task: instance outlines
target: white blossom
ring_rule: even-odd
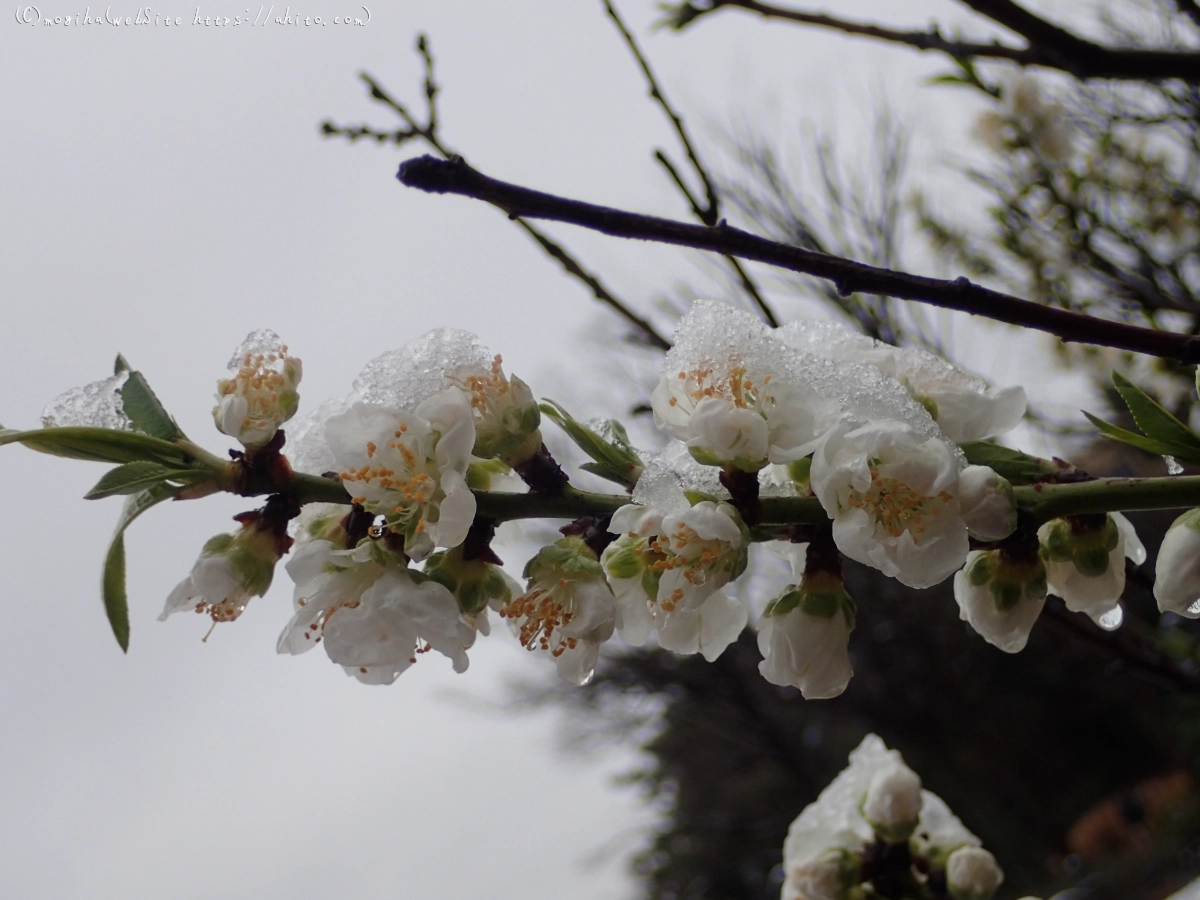
[[[803,576],[800,587],[792,586],[767,607],[760,625],[757,644],[764,658],[759,665],[760,672],[769,683],[797,687],[806,699],[826,699],[840,695],[846,688],[853,674],[848,652],[849,635],[855,624],[855,607],[839,577],[828,573]]]
[[[661,647],[680,654],[700,653],[712,662],[744,629],[749,616],[743,604],[720,590],[745,569],[747,537],[737,512],[728,504],[703,501],[668,516],[654,508],[630,504],[618,510],[611,519],[610,530],[621,536],[605,549],[601,562],[611,584],[619,610],[618,632],[625,642],[639,647],[656,631]]]
[[[848,890],[861,882],[861,859],[856,855],[840,849],[832,849],[800,861],[787,869],[780,900],[845,900]]]
[[[1069,520],[1057,519],[1043,524],[1038,532],[1045,564],[1049,591],[1061,597],[1070,611],[1084,613],[1103,626],[1111,628],[1120,622],[1119,601],[1125,586],[1125,558],[1129,557],[1137,566],[1146,560],[1146,552],[1131,523],[1122,514],[1113,512],[1096,527],[1073,525]]]
[[[1046,565],[1036,555],[1028,561],[1011,559],[1007,551],[970,551],[965,566],[954,577],[954,595],[960,609],[960,617],[987,641],[1005,652],[1016,653],[1024,648],[1034,624],[1042,611],[1047,591]]]
[[[891,843],[907,841],[917,827],[922,803],[922,790],[920,777],[905,764],[895,761],[876,770],[869,784],[863,806],[864,817],[873,828],[877,836]]]
[[[598,658],[599,646],[613,635],[617,617],[616,603],[595,553],[578,537],[567,537],[541,549],[526,567],[527,590],[500,610],[527,650],[547,653],[554,659],[561,679],[579,685],[589,682]]]
[[[206,542],[190,573],[169,594],[159,620],[163,621],[176,612],[189,611],[209,615],[214,623],[232,621],[239,617],[252,597],[264,595],[272,583],[275,564],[291,543],[289,537],[277,535],[272,528],[260,528],[257,521],[249,520],[237,533],[217,535]]]
[[[965,845],[951,853],[946,864],[946,875],[947,887],[954,900],[989,900],[1005,879],[992,853],[979,847]]]
[[[434,649],[451,659],[455,672],[464,672],[468,665],[467,650],[475,639],[475,629],[461,614],[456,600],[445,587],[406,568],[401,557],[386,549],[380,541],[364,540],[353,550],[338,549],[330,541],[317,539],[298,547],[286,568],[296,584],[294,595],[295,614],[279,638],[278,653],[302,654],[323,640],[328,657],[363,683],[390,684],[423,653]]]
[[[970,535],[982,541],[1000,541],[1012,534],[1017,525],[1017,509],[1011,484],[989,467],[970,464],[959,473],[958,491],[960,512]]]
[[[288,349],[274,332],[264,330],[252,332],[235,352],[229,364],[231,376],[218,382],[216,406],[212,413],[218,430],[237,439],[247,448],[258,448],[270,442],[280,425],[292,418],[298,407],[299,396],[296,390],[302,376],[302,365],[299,359],[288,355]]]
[[[1171,526],[1161,544],[1156,561],[1154,592],[1160,611],[1170,611],[1189,618],[1200,618],[1200,510],[1193,509],[1178,517]]]
[[[941,440],[920,438],[911,427],[893,420],[885,420],[854,428],[844,422],[834,428],[814,454],[809,484],[833,522],[833,536],[842,553],[912,587],[928,587],[938,583],[962,566],[969,548],[967,530],[960,513],[957,493],[959,473],[958,462]]]
[[[342,481],[354,500],[370,512],[384,517],[388,528],[404,537],[404,551],[416,561],[425,558],[436,546],[451,547],[463,541],[474,517],[477,503],[465,480],[476,435],[470,405],[461,390],[450,388],[424,400],[413,412],[358,403],[326,422],[325,437],[341,469]]]

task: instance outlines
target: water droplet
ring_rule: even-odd
[[[1096,619],[1096,623],[1103,629],[1107,631],[1113,631],[1120,627],[1123,621],[1124,616],[1122,607],[1119,605]]]
[[[1181,475],[1184,471],[1183,466],[1172,456],[1166,454],[1163,458],[1169,475]]]

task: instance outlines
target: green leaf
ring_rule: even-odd
[[[1200,453],[1200,437],[1142,390],[1115,370],[1112,375],[1113,383],[1138,427],[1146,437],[1153,441],[1174,448],[1163,452],[1172,455],[1181,456],[1183,452]]]
[[[122,354],[118,353],[114,365],[114,375],[118,375],[124,372],[131,371],[131,367]]]
[[[35,451],[68,458],[115,463],[124,463],[139,460],[157,461],[180,468],[188,462],[188,455],[177,445],[169,441],[135,432],[80,426],[47,428],[24,431],[6,430],[0,432],[0,446],[18,442]]]
[[[964,442],[961,447],[969,463],[989,467],[1013,484],[1030,484],[1042,476],[1058,470],[1054,463],[989,441]]]
[[[116,529],[106,557],[102,574],[102,595],[108,620],[118,643],[125,653],[128,649],[130,629],[125,579],[126,562],[123,536],[125,530],[142,512],[159,503],[174,496],[180,488],[162,484],[128,497],[117,523]]]
[[[633,487],[643,466],[642,461],[629,441],[626,430],[620,422],[609,419],[607,424],[612,436],[611,441],[574,419],[563,407],[550,399],[540,405],[541,411],[558,425],[594,462],[582,465],[581,469],[628,488]]]
[[[1165,456],[1169,455],[1189,463],[1200,463],[1200,449],[1184,447],[1152,439],[1121,428],[1084,411],[1084,415],[1101,433],[1110,438],[1130,445],[1156,455]]]
[[[137,371],[130,371],[126,381],[119,390],[125,413],[135,430],[165,440],[174,440],[185,436],[172,417],[168,414],[142,374]],[[118,362],[124,362],[123,358],[118,357]]]
[[[143,489],[168,480],[185,484],[211,477],[211,473],[197,469],[181,469],[165,466],[160,463],[142,460],[124,464],[107,472],[85,496],[84,499],[97,499],[120,494],[132,494]]]

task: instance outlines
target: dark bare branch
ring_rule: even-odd
[[[602,0],[607,11],[642,71],[648,85],[651,97],[659,106],[674,128],[686,155],[703,187],[706,203],[701,205],[665,152],[659,150],[655,154],[687,201],[694,214],[704,225],[715,226],[721,217],[720,198],[714,182],[693,143],[682,117],[671,104],[662,90],[648,60],[616,9],[612,0]],[[758,308],[765,321],[773,327],[779,327],[778,319],[756,284],[739,261],[730,256],[727,260],[737,276],[743,288]]]
[[[1023,48],[997,42],[973,42],[947,38],[935,27],[927,31],[906,31],[763,3],[756,0],[710,0],[704,7],[687,2],[675,7],[666,24],[682,28],[702,17],[721,9],[740,9],[763,17],[828,28],[846,33],[943,53],[955,58],[1003,59],[1025,66],[1038,66],[1065,71],[1084,79],[1147,80],[1180,79],[1193,82],[1200,81],[1200,52],[1105,47],[1078,37],[1004,0],[960,0],[978,12],[1025,36],[1032,43]],[[1038,35],[1052,43],[1036,43],[1028,35]]]
[[[429,192],[459,194],[488,202],[515,216],[563,221],[622,238],[656,241],[735,256],[830,280],[843,292],[860,291],[922,302],[1054,334],[1063,340],[1108,346],[1189,363],[1200,361],[1200,338],[1128,325],[1034,303],[971,283],[968,279],[943,280],[894,271],[771,241],[726,225],[704,227],[571,200],[495,180],[471,168],[459,157],[447,162],[426,155],[402,163],[397,177],[403,184]]]

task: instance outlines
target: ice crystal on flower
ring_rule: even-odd
[[[316,474],[339,470],[339,464],[326,439],[326,424],[328,420],[347,411],[358,398],[352,393],[349,397],[326,400],[316,409],[291,426],[289,432],[286,452],[295,471]]]
[[[287,355],[287,348],[278,334],[268,329],[261,329],[250,332],[234,352],[231,357],[227,367],[236,371],[246,364],[247,359],[254,360],[261,356],[263,359],[281,358]]]
[[[132,430],[132,425],[124,410],[123,401],[119,392],[128,377],[128,372],[122,372],[108,378],[66,391],[47,405],[42,414],[43,427],[91,427],[118,430]]]
[[[449,328],[438,328],[400,348],[383,354],[368,362],[354,381],[354,388],[364,402],[392,408],[411,410],[422,401],[454,384],[448,374],[463,367],[490,371],[494,356],[477,336],[465,330]]]
[[[690,454],[686,445],[680,441],[672,441],[661,453],[645,455],[646,466],[635,487],[632,499],[635,504],[652,507],[669,514],[683,511],[690,505],[684,493],[689,491],[699,492],[722,499],[729,499],[729,493],[719,482],[719,472],[716,468],[699,464]]]

